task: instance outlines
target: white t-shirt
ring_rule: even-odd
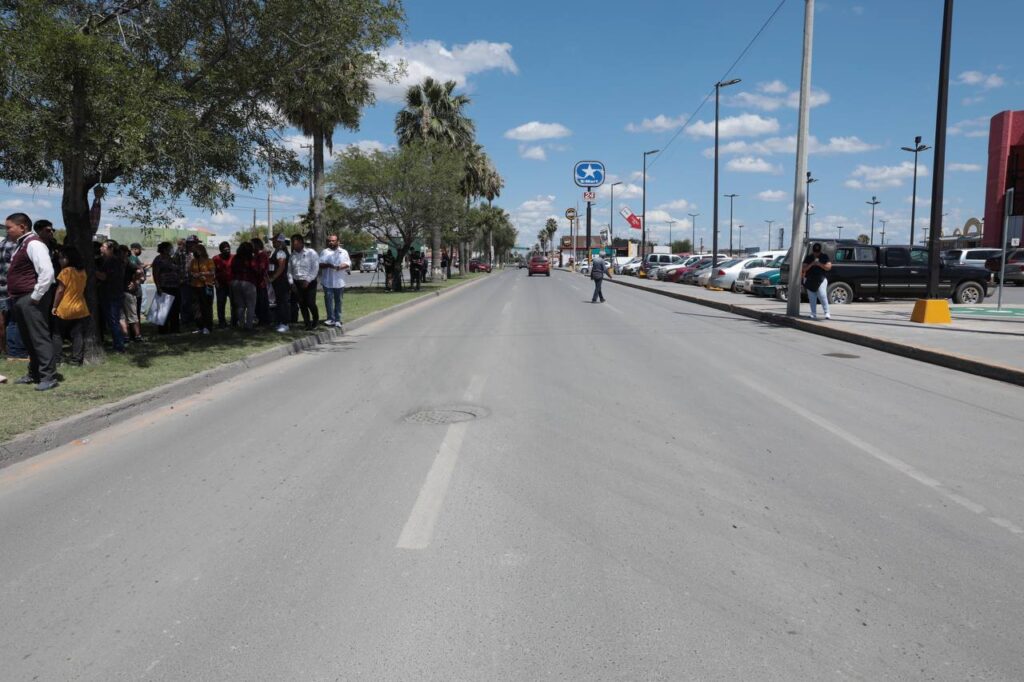
[[[351,268],[351,260],[347,250],[340,247],[334,250],[326,248],[320,253],[320,263],[332,266],[348,265]],[[325,268],[320,270],[320,279],[322,287],[327,288],[344,288],[346,270],[336,270],[329,268]]]

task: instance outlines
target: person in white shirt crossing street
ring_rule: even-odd
[[[293,284],[293,291],[300,309],[306,329],[313,330],[319,323],[319,314],[316,300],[317,280],[320,269],[320,259],[315,250],[305,248],[304,236],[297,234],[292,236],[292,252],[288,263],[289,271]]]
[[[327,247],[320,253],[320,280],[325,294],[326,320],[325,325],[341,328],[342,324],[342,307],[346,273],[351,270],[351,259],[346,249],[340,247],[338,235],[328,235],[327,240]]]

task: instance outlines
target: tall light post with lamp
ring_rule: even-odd
[[[766,222],[768,226],[767,237],[767,250],[771,251],[771,233],[773,224],[777,221],[773,220],[767,220],[767,219],[763,221]],[[782,248],[782,246],[780,243],[779,247]]]
[[[723,196],[730,199],[730,219],[729,242],[729,251],[730,257],[734,255],[733,246],[733,217],[734,199],[740,195],[734,193],[732,194],[723,195]]]
[[[914,240],[916,213],[917,186],[918,168],[918,158],[920,153],[929,150],[930,147],[921,143],[922,137],[916,135],[915,140],[914,147],[902,147],[901,150],[914,154],[914,168],[913,181],[912,208],[910,232],[910,239],[909,243],[913,246]]]
[[[661,151],[656,149],[649,151],[643,153],[642,197],[642,215],[641,220],[642,224],[641,245],[640,253],[642,262],[646,256],[646,177],[647,157]]]
[[[840,225],[837,225],[837,239],[841,241],[841,236],[844,226]]]
[[[880,245],[884,246],[885,244],[886,225],[888,221],[884,219],[880,219],[879,221],[881,225],[880,238],[881,238]]]
[[[719,191],[719,132],[720,110],[720,90],[724,87],[728,87],[740,83],[742,79],[733,79],[728,81],[715,83],[715,131],[714,154],[714,186],[713,229],[712,252],[712,267],[717,267],[718,245]]]
[[[744,226],[743,224],[739,224],[737,227],[738,233],[739,246],[739,250],[742,254],[742,230]]]
[[[866,203],[872,207],[871,221],[871,225],[870,244],[874,244],[875,224],[875,212],[876,206],[881,203],[874,195],[871,201]]]
[[[613,228],[614,220],[614,190],[615,186],[623,184],[622,180],[611,184],[610,187],[610,219],[609,226],[610,244],[614,239],[614,232]]]
[[[810,240],[810,216],[812,215],[811,211],[810,190],[810,185],[819,181],[817,178],[813,178],[811,172],[807,170],[806,177],[806,182],[807,186],[806,195],[806,213],[805,236],[805,240]]]
[[[695,221],[696,217],[700,216],[700,213],[691,213],[687,214],[691,217],[691,251],[696,253],[697,249],[696,238]]]
[[[678,221],[671,219],[666,221],[669,228],[669,247],[670,251],[672,250],[673,236],[673,227]]]

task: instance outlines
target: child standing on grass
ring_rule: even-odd
[[[57,277],[58,286],[54,300],[52,312],[60,321],[62,335],[71,337],[72,343],[71,365],[82,366],[84,359],[84,341],[87,325],[91,323],[90,313],[85,298],[85,289],[87,277],[80,254],[74,246],[64,246],[60,253],[61,270]]]

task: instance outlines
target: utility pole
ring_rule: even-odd
[[[799,107],[793,214],[793,223],[789,261],[787,308],[787,315],[791,317],[799,317],[801,299],[800,290],[800,273],[804,250],[804,230],[800,224],[805,218],[805,206],[809,207],[808,194],[810,177],[807,173],[807,149],[809,130],[809,103],[811,79],[813,44],[814,0],[805,0],[804,32],[801,83]]]
[[[646,258],[646,243],[647,239],[646,234],[646,177],[647,157],[657,153],[661,150],[651,150],[643,153],[642,195],[642,224],[641,247],[640,252],[642,260]]]
[[[610,242],[614,242],[614,230],[613,226],[614,222],[614,186],[624,184],[621,181],[610,184],[610,211],[609,234],[609,238]]]
[[[940,52],[940,69],[938,87],[933,178],[932,185],[930,229],[928,249],[929,253],[929,276],[926,299],[938,299],[940,274],[939,243],[942,232],[943,218],[944,183],[950,61],[954,0],[946,0],[945,4]]]
[[[733,202],[736,197],[740,195],[734,193],[732,194],[723,195],[730,199],[730,219],[729,242],[729,250],[730,256],[734,255],[733,246]]]
[[[690,213],[688,214],[691,218],[691,227],[692,231],[691,242],[691,251],[696,251],[696,241],[695,222],[695,218],[699,216],[699,213]]]
[[[886,233],[885,228],[888,221],[884,219],[880,219],[879,221],[881,224],[882,228],[880,232],[881,240],[880,245],[885,246],[885,235]]]
[[[673,225],[679,222],[671,219],[666,221],[669,227],[669,244],[670,252],[672,249],[672,245],[673,241],[672,234]]]
[[[818,181],[818,179],[812,177],[812,174],[809,170],[806,174],[806,182],[807,186],[806,197],[806,216],[805,235],[805,239],[809,240],[811,210],[810,195],[810,185]]]
[[[871,227],[870,244],[874,244],[875,216],[875,207],[881,203],[875,196],[873,196],[871,201],[866,203],[872,206]]]
[[[719,193],[719,130],[720,108],[720,88],[737,84],[742,81],[738,79],[733,79],[726,82],[716,82],[715,87],[715,133],[714,156],[714,184],[713,188],[714,194],[712,252],[712,268],[717,267],[718,245]]]
[[[744,226],[743,224],[739,224],[737,228],[738,230],[739,250],[742,254],[743,249],[742,248],[742,230]]]
[[[771,233],[772,227],[775,221],[776,220],[764,220],[768,224],[767,239],[767,250],[771,251]],[[782,248],[782,245],[780,241],[779,247]]]
[[[268,180],[267,212],[268,230],[268,236],[272,236],[273,228],[271,203],[272,199],[271,195],[272,191],[272,181],[269,177]]]

